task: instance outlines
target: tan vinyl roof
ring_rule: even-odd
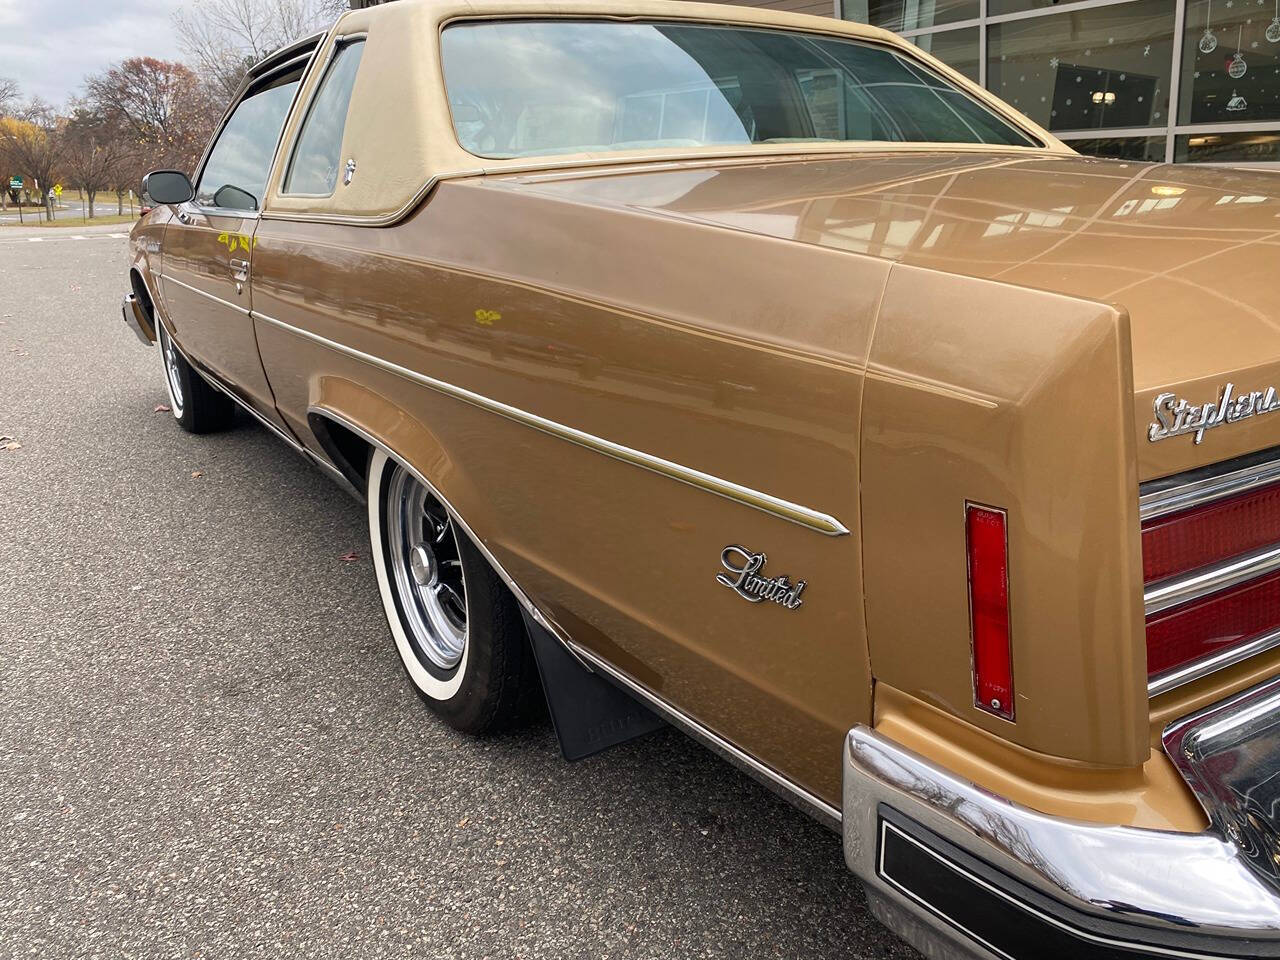
[[[475,19],[620,17],[778,27],[871,40],[908,51],[1055,150],[1071,152],[1053,136],[953,70],[886,30],[846,21],[758,8],[667,0],[473,0],[398,0],[344,14],[326,37],[304,81],[297,110],[286,129],[281,154],[267,192],[263,216],[376,224],[392,223],[415,207],[430,187],[441,178],[588,164],[613,164],[657,159],[673,160],[808,153],[848,153],[863,150],[937,150],[938,144],[813,143],[643,149],[546,157],[503,159],[479,158],[463,150],[454,133],[443,86],[439,40],[440,29],[454,20]],[[300,120],[337,42],[363,34],[367,44],[355,82],[343,140],[342,157],[357,162],[351,185],[339,184],[333,197],[282,196],[279,190]],[[982,145],[958,145],[956,149],[981,152],[991,149]]]

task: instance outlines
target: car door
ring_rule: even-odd
[[[259,413],[277,425],[281,425],[259,357],[250,311],[250,278],[254,230],[274,154],[310,50],[299,57],[252,79],[226,118],[206,156],[196,180],[193,200],[181,205],[165,236],[163,291],[176,342],[190,356]]]

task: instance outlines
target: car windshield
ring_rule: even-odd
[[[489,21],[452,24],[441,35],[446,88],[460,144],[472,154],[498,158],[665,147],[691,147],[761,143],[862,141],[972,143],[1011,146],[1040,145],[951,82],[905,54],[884,46],[824,35],[727,26],[599,21]]]

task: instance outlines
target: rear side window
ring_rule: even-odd
[[[344,44],[338,49],[327,70],[303,122],[282,189],[284,194],[331,196],[337,184],[341,162],[341,151],[344,129],[353,88],[364,46],[363,40]]]
[[[220,133],[209,155],[196,188],[195,201],[202,206],[251,211],[260,209],[268,174],[284,123],[300,80],[300,71],[291,71],[250,91],[238,104]]]
[[[503,158],[633,149],[766,143],[876,141],[1038,146],[1031,138],[955,84],[899,49],[843,37],[782,30],[701,24],[555,20],[455,23],[442,32],[442,54],[447,91],[457,136],[462,147],[475,155]]]

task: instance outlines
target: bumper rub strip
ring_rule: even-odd
[[[1150,936],[1133,932],[1112,934],[1105,931],[1106,923],[1072,917],[1069,910],[1027,890],[977,863],[949,844],[888,810],[881,813],[878,874],[893,888],[1001,960],[1136,960],[1140,958],[1185,958],[1189,960],[1236,960],[1280,955],[1248,941],[1200,946],[1154,942]]]
[[[1203,958],[1280,957],[1280,895],[1255,872],[1237,846],[1215,832],[1185,833],[1083,822],[1046,815],[1018,805],[948,771],[869,728],[859,725],[848,733],[844,758],[843,835],[846,862],[868,887],[868,892],[962,956],[1048,958],[1056,955],[997,940],[1008,919],[988,926],[988,912],[1013,908],[1032,915],[1037,925],[1067,933],[1084,944],[1073,957],[1113,956],[1097,949],[1123,951],[1116,956]],[[929,862],[900,845],[882,859],[882,824],[887,819],[929,848]],[[956,884],[966,893],[951,907],[902,870],[909,855],[915,868],[936,874],[929,881],[950,897]],[[974,934],[998,948],[982,945]]]

